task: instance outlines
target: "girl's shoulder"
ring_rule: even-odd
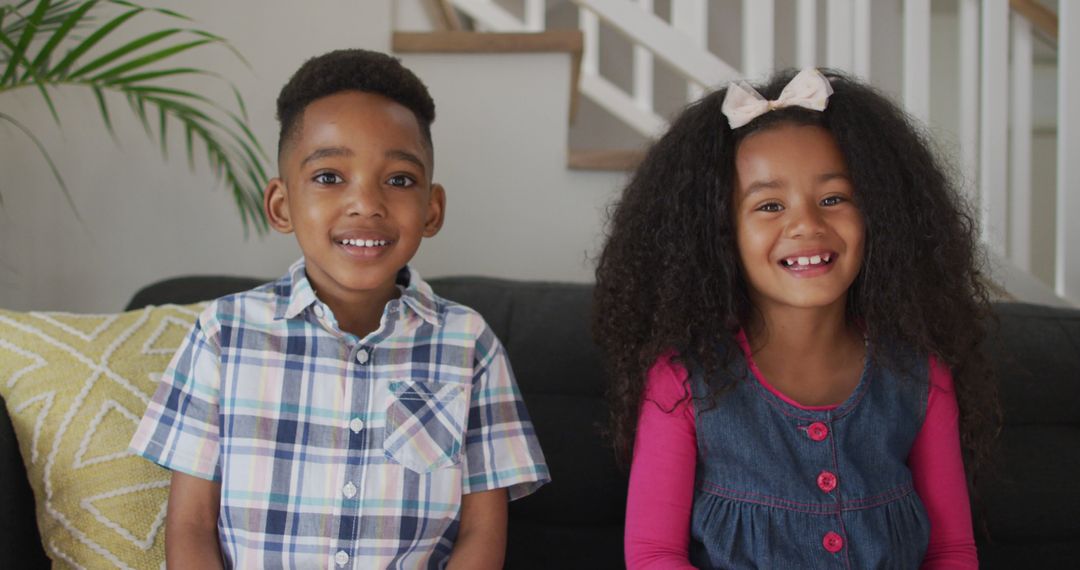
[[[690,401],[690,375],[677,350],[670,349],[659,355],[647,372],[644,400],[655,404],[663,410],[668,411]]]

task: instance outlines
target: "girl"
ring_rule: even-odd
[[[985,457],[998,407],[986,360],[979,351],[988,312],[987,294],[978,267],[974,223],[927,145],[899,110],[877,92],[844,76],[811,70],[779,74],[758,90],[741,83],[712,94],[686,109],[649,153],[612,212],[609,235],[597,269],[594,329],[614,377],[610,390],[613,441],[623,458],[632,453],[626,529],[626,558],[630,568],[893,568],[977,568],[961,444],[974,464]]]

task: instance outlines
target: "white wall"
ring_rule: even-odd
[[[570,54],[563,53],[548,54],[405,54],[401,60],[425,80],[437,104],[437,118],[433,128],[435,152],[434,180],[443,183],[447,190],[447,222],[440,234],[422,245],[415,264],[424,275],[469,274],[541,280],[590,281],[593,276],[593,255],[598,251],[605,208],[627,176],[623,173],[569,171],[566,167],[570,80]]]
[[[32,127],[60,164],[84,224],[78,223],[33,145],[13,128],[0,126],[0,194],[0,307],[19,310],[117,311],[140,286],[167,277],[188,274],[228,274],[275,278],[300,254],[291,236],[245,237],[231,196],[201,165],[194,174],[187,167],[181,140],[165,163],[121,99],[112,102],[120,144],[110,141],[90,93],[72,88],[55,94],[64,128],[58,129],[33,91],[0,95],[0,109]],[[450,64],[472,56],[411,56],[404,58],[430,86],[439,114],[433,129],[437,156],[436,178],[449,189],[448,219],[443,233],[423,245],[415,266],[426,276],[469,273],[508,277],[584,281],[591,279],[591,265],[586,258],[598,243],[603,209],[623,176],[565,171],[568,55],[533,55],[529,74],[518,63],[494,62],[496,74],[470,63]],[[252,64],[247,68],[221,48],[204,49],[190,62],[228,75],[245,95],[256,135],[273,156],[278,132],[273,103],[281,86],[304,59],[342,46],[389,50],[393,16],[392,0],[327,0],[305,3],[276,0],[187,0],[172,7],[191,16],[199,27],[226,37]],[[546,102],[544,83],[553,81],[557,97]],[[233,103],[228,90],[210,87],[224,103]],[[509,93],[496,93],[499,84],[509,85]]]
[[[0,210],[0,306],[7,308],[110,312],[120,309],[139,286],[165,277],[194,273],[218,273],[275,277],[299,254],[291,237],[244,238],[238,214],[226,189],[216,183],[203,164],[194,173],[188,170],[180,139],[166,164],[121,98],[110,99],[120,144],[109,139],[90,91],[69,87],[55,94],[64,128],[57,128],[35,91],[12,92],[0,96],[0,109],[26,123],[42,140],[60,166],[85,225],[78,223],[37,151],[23,135],[11,127],[0,127],[0,166],[4,204]],[[352,46],[386,50],[390,44],[390,0],[369,1],[327,0],[313,4],[274,0],[219,2],[211,0],[185,0],[172,6],[193,18],[196,26],[228,38],[252,65],[247,68],[222,47],[202,48],[189,60],[230,77],[245,96],[255,133],[272,157],[275,153],[277,126],[273,110],[278,90],[304,59],[332,49]],[[164,27],[177,23],[153,16],[140,16],[133,21]],[[209,86],[229,106],[233,102],[227,90]]]

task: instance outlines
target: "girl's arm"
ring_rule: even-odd
[[[978,563],[973,534],[969,499],[961,453],[958,423],[959,412],[950,370],[932,356],[930,363],[930,391],[925,422],[916,438],[908,459],[916,491],[926,507],[931,527],[929,546],[921,568],[925,570],[978,569]]]
[[[648,373],[645,397],[639,416],[630,475],[625,532],[625,556],[628,569],[693,569],[688,560],[689,532],[696,462],[696,432],[692,405],[686,395],[687,373],[683,367],[671,362],[671,354],[661,357]]]
[[[505,488],[490,490],[466,494],[462,496],[461,516],[458,536],[453,548],[447,568],[449,570],[500,570],[503,566],[506,548],[508,501],[508,494]]]
[[[220,499],[220,483],[173,471],[171,479],[165,526],[166,567],[174,568],[222,569],[223,563],[217,527]]]

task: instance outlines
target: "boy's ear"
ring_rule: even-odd
[[[443,224],[445,214],[446,202],[445,190],[441,184],[432,184],[429,198],[428,213],[424,228],[423,237],[432,237],[437,234]]]
[[[288,204],[286,183],[279,177],[275,177],[270,180],[264,192],[264,210],[271,227],[281,233],[291,233],[293,229]]]

